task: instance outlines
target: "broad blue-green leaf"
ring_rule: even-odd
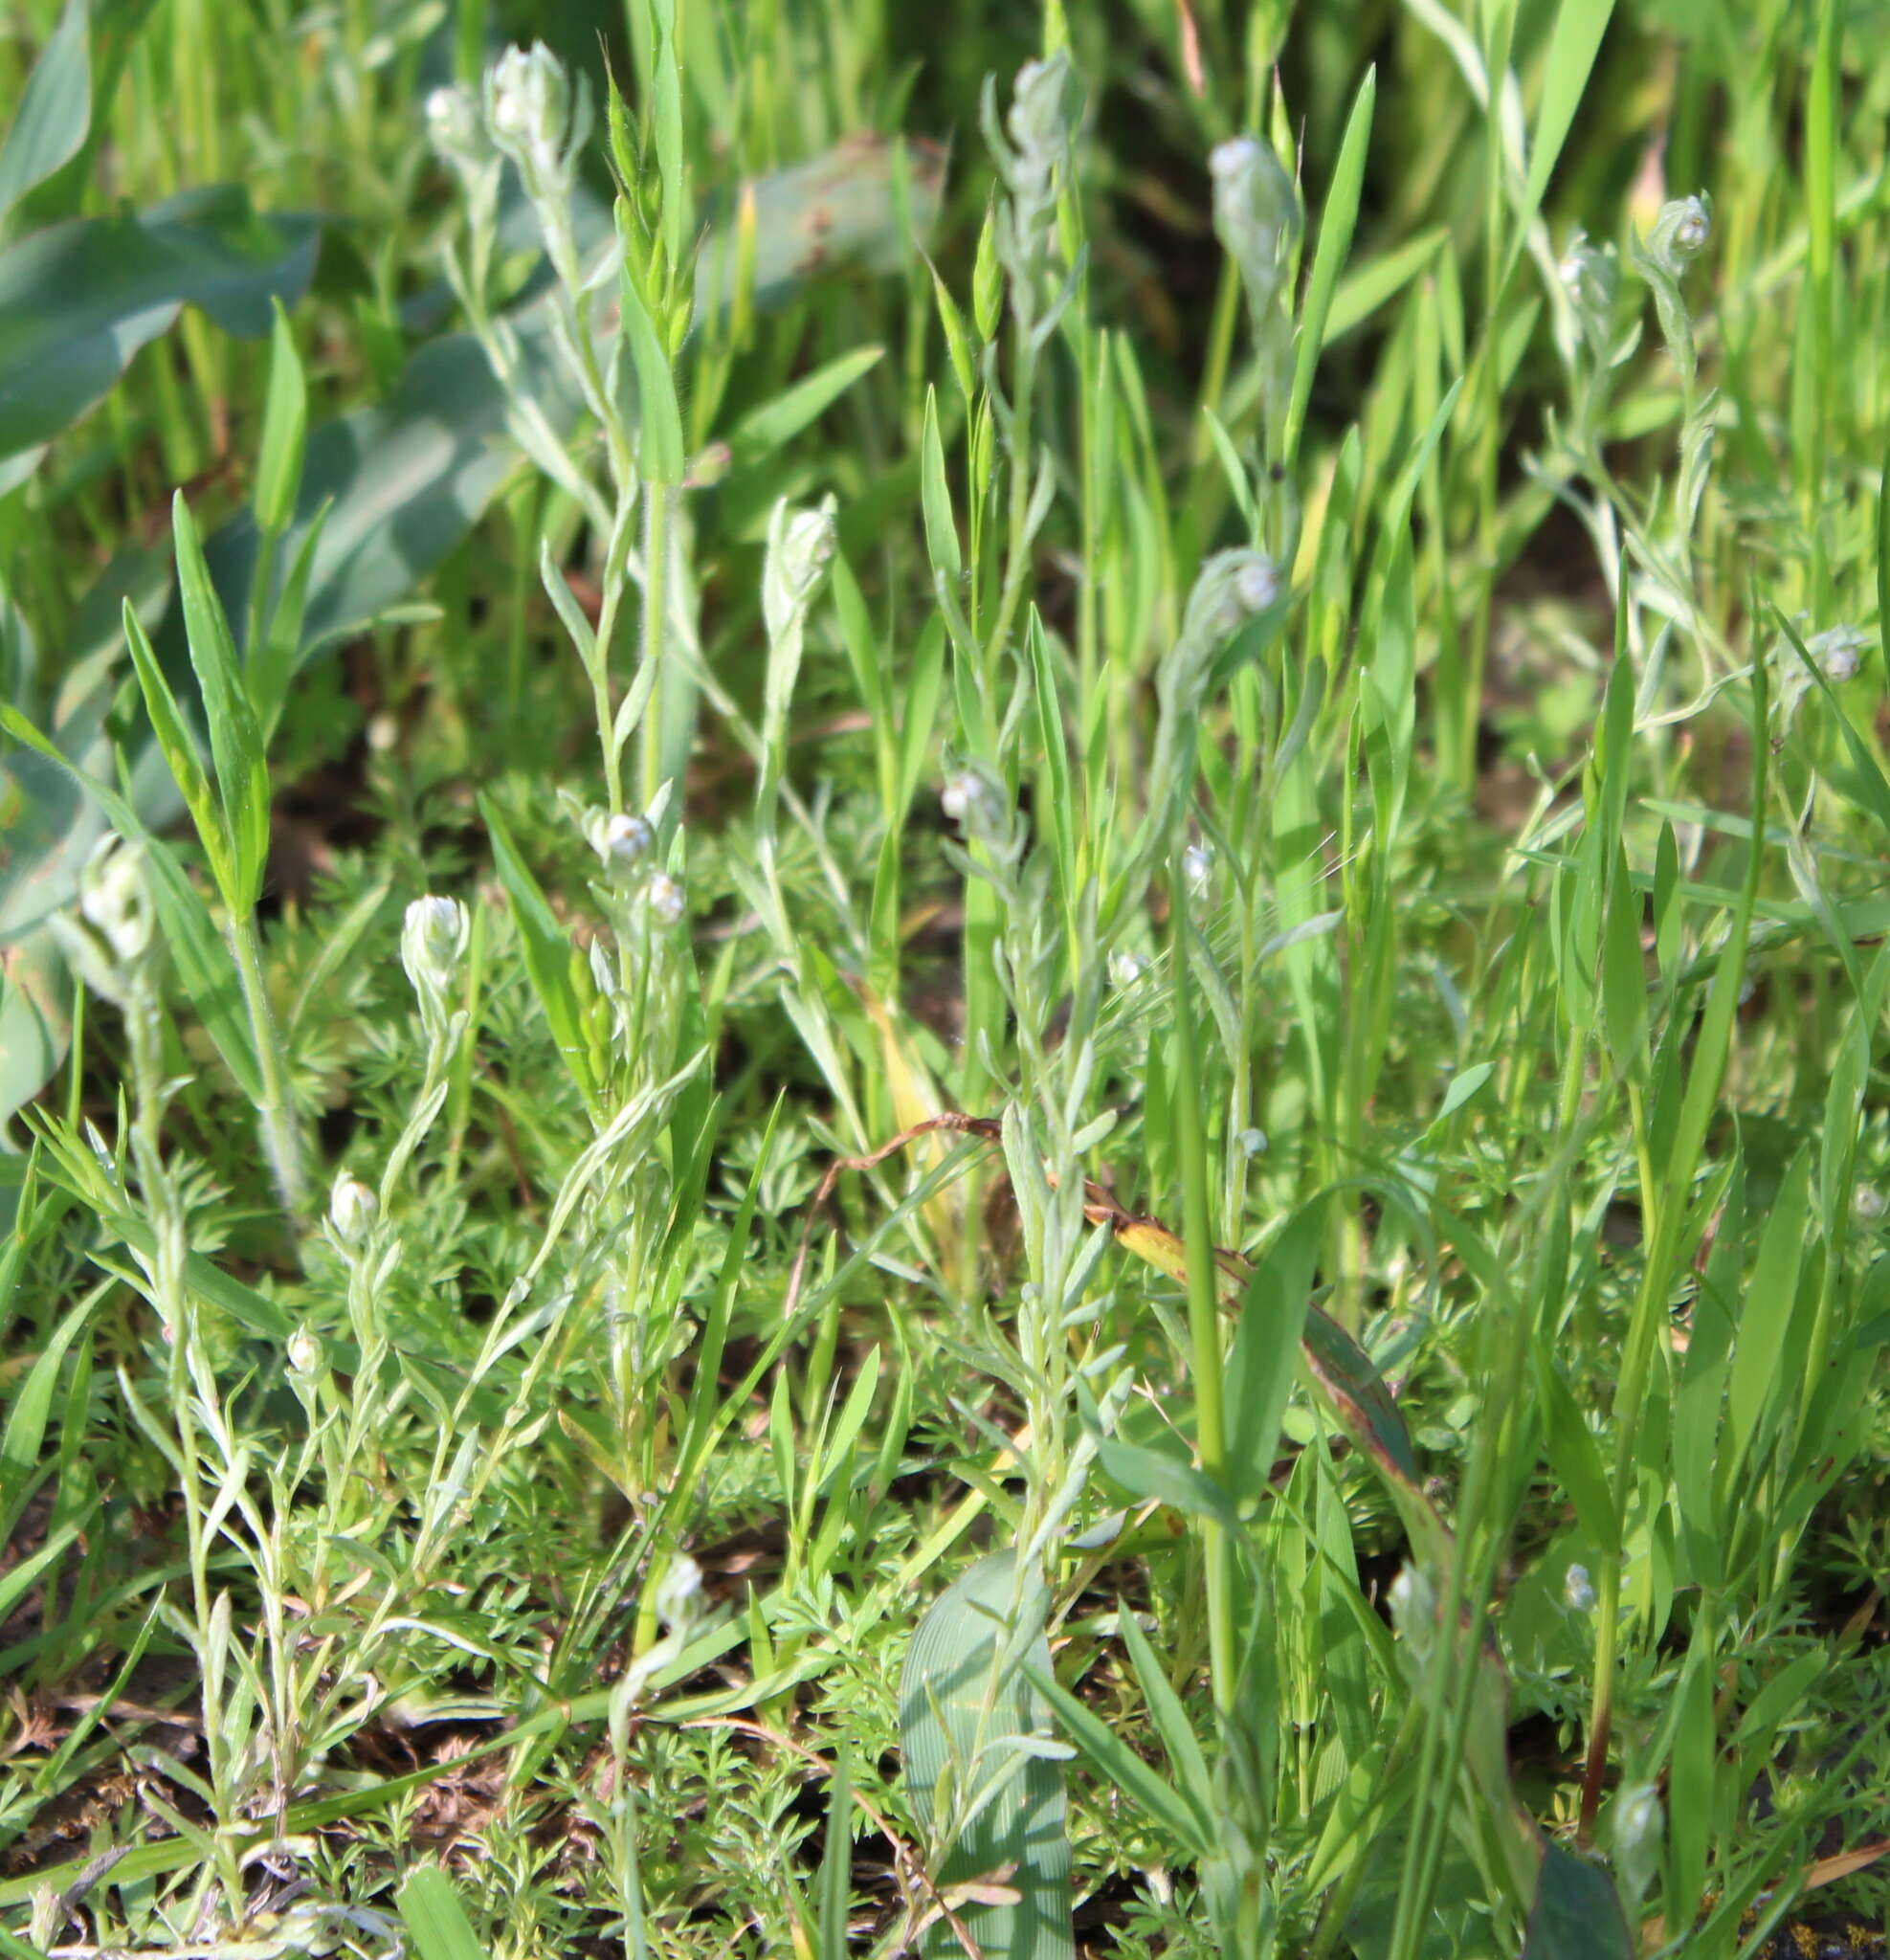
[[[315,263],[318,224],[309,214],[260,216],[238,187],[215,187],[182,194],[145,213],[78,220],[47,228],[0,250],[0,467],[41,447],[94,407],[114,385],[139,348],[168,328],[185,303],[199,305],[226,331],[255,338],[270,331],[272,298],[293,302],[305,290]]]
[[[812,277],[847,266],[873,273],[898,270],[902,247],[894,200],[890,145],[883,137],[865,135],[848,139],[822,156],[764,177],[736,194],[753,203],[757,251],[752,300],[763,310],[783,303]],[[699,254],[695,299],[696,325],[713,309],[725,314],[734,306],[737,291],[737,224],[724,218],[708,233]],[[944,180],[945,153],[938,145],[907,143],[915,231],[923,235],[937,214]]]
[[[50,932],[42,930],[0,951],[0,1127],[52,1080],[65,1054],[71,1037],[72,983],[65,963]]]
[[[69,0],[59,21],[38,56],[0,151],[0,227],[4,225],[19,199],[67,163],[83,145],[92,117],[87,0]]]
[[[1526,1930],[1523,1960],[1631,1960],[1634,1949],[1612,1884],[1601,1868],[1551,1843],[1545,1847],[1537,1894]]]
[[[1012,1960],[1072,1960],[1074,1949],[1069,1884],[1070,1860],[1060,1766],[1027,1748],[1051,1738],[1050,1709],[1034,1682],[1050,1679],[1053,1665],[1043,1630],[1049,1596],[1039,1574],[1028,1573],[1020,1589],[1012,1552],[984,1557],[960,1576],[924,1615],[913,1637],[899,1687],[904,1777],[915,1818],[929,1833],[1000,1776],[1002,1785],[952,1843],[936,1877],[942,1889],[1005,1872],[1015,1903],[967,1903],[959,1915],[981,1952]],[[960,1950],[956,1936],[941,1923],[929,1930],[923,1951],[941,1956]]]

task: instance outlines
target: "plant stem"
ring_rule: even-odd
[[[263,1140],[278,1198],[287,1212],[299,1213],[307,1194],[300,1132],[287,1091],[286,1068],[269,1001],[261,961],[260,937],[254,911],[232,920],[230,932],[261,1077],[262,1095],[258,1103]]]
[[[1171,956],[1177,1036],[1176,1104],[1183,1183],[1188,1303],[1196,1412],[1196,1445],[1204,1473],[1219,1485],[1225,1476],[1226,1449],[1222,1384],[1223,1363],[1211,1213],[1203,1103],[1188,986],[1186,886],[1177,845],[1171,877]],[[1214,1701],[1223,1713],[1231,1707],[1234,1677],[1231,1547],[1219,1523],[1210,1519],[1202,1525],[1207,1569],[1210,1653]]]
[[[645,491],[643,647],[642,657],[655,670],[655,679],[643,718],[642,793],[646,808],[655,798],[662,783],[665,690],[663,669],[667,617],[667,590],[672,485],[651,481]],[[674,829],[674,813],[666,817],[665,830]]]

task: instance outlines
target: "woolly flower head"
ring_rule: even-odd
[[[1210,155],[1215,234],[1243,277],[1256,313],[1263,311],[1283,283],[1286,256],[1299,234],[1302,217],[1298,190],[1270,145],[1244,135],[1224,141]]]
[[[1858,671],[1861,657],[1873,642],[1873,635],[1854,625],[1841,624],[1812,636],[1806,643],[1807,650],[1828,679],[1834,682],[1842,682],[1853,679]]]

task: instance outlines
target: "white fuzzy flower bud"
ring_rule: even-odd
[[[1857,673],[1862,656],[1872,644],[1873,635],[1854,625],[1842,624],[1820,633],[1807,640],[1807,650],[1829,680],[1837,683],[1848,681]]]
[[[1628,1900],[1637,1903],[1656,1881],[1661,1862],[1664,1833],[1664,1816],[1657,1790],[1651,1782],[1626,1786],[1616,1795],[1611,1817],[1613,1860],[1621,1890]]]
[[[306,1329],[299,1329],[287,1343],[287,1358],[291,1369],[301,1375],[313,1375],[320,1372],[324,1365],[324,1349],[319,1338]]]
[[[817,589],[835,548],[834,500],[829,495],[817,508],[793,510],[783,498],[775,506],[770,521],[762,588],[765,618],[770,639],[778,639],[806,610]]]
[[[659,1623],[667,1630],[685,1628],[700,1617],[704,1601],[703,1575],[698,1563],[686,1554],[678,1553],[669,1563],[656,1589],[653,1607]]]
[[[475,97],[470,89],[456,85],[436,87],[426,97],[425,113],[429,139],[435,152],[457,172],[465,173],[482,168],[490,158],[490,147]]]
[[[402,942],[402,960],[411,984],[423,996],[431,990],[442,993],[451,985],[465,952],[471,924],[464,905],[452,898],[429,896],[412,901],[406,909]]]
[[[1135,984],[1145,972],[1145,963],[1139,955],[1125,949],[1118,949],[1109,956],[1108,970],[1110,981],[1119,990],[1125,990]]]
[[[1270,145],[1250,137],[1237,137],[1218,145],[1210,157],[1215,234],[1241,275],[1256,316],[1265,314],[1283,284],[1286,260],[1302,222],[1298,191]]]
[[[1190,893],[1197,897],[1205,895],[1212,879],[1212,853],[1201,843],[1191,843],[1184,851],[1182,857],[1183,874]]]
[[[145,956],[153,937],[155,915],[145,872],[144,847],[108,835],[94,849],[80,876],[79,908],[83,917],[99,932],[121,966],[133,967]]]
[[[525,169],[540,166],[546,156],[556,161],[565,145],[570,122],[570,87],[561,62],[542,42],[527,51],[509,47],[487,73],[485,100],[486,124],[493,143]]]
[[[1565,1575],[1564,1601],[1571,1612],[1585,1614],[1591,1612],[1596,1603],[1597,1595],[1588,1570],[1578,1563],[1571,1563]]]
[[[655,841],[654,829],[644,816],[619,813],[603,820],[593,831],[590,838],[593,848],[606,865],[613,869],[623,869],[633,866],[648,854]]]
[[[680,920],[685,908],[685,896],[682,884],[665,873],[656,871],[651,878],[645,891],[645,898],[652,913],[664,925],[673,925]]]
[[[1250,1158],[1266,1152],[1269,1145],[1268,1133],[1256,1127],[1240,1130],[1235,1140],[1242,1152]]]
[[[1702,196],[1694,195],[1665,203],[1657,215],[1648,240],[1648,256],[1677,279],[1690,261],[1704,249],[1711,235],[1710,203]]]
[[[1890,1201],[1882,1192],[1867,1184],[1859,1183],[1855,1189],[1853,1196],[1853,1214],[1860,1222],[1874,1223],[1882,1218],[1890,1205]]]
[[[332,1188],[329,1209],[329,1220],[336,1239],[346,1252],[355,1253],[365,1248],[371,1236],[378,1215],[378,1200],[372,1190],[353,1176],[342,1174]]]

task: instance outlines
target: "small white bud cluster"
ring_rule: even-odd
[[[568,287],[578,284],[577,256],[570,211],[579,156],[591,129],[592,118],[588,85],[581,77],[575,93],[561,62],[542,42],[527,50],[509,48],[486,73],[484,90],[485,129],[493,146],[515,163],[556,271]]]
[[[564,799],[619,895],[640,901],[652,917],[666,927],[678,922],[686,909],[684,887],[678,879],[656,866],[652,860],[657,842],[657,823],[668,799],[661,795],[647,813],[611,813],[596,808],[586,809],[571,797]],[[603,957],[593,943],[592,959],[594,969]]]
[[[942,813],[960,826],[965,837],[984,844],[996,858],[1006,858],[1020,844],[1021,833],[1005,783],[979,764],[957,760],[948,749],[945,759],[948,771],[939,796]]]
[[[1198,842],[1188,845],[1182,855],[1182,871],[1190,895],[1196,898],[1204,897],[1211,885],[1212,871],[1212,856],[1208,847]]]
[[[445,85],[433,89],[424,104],[429,139],[436,154],[465,181],[487,168],[494,160],[494,149],[480,116],[478,104],[471,89],[458,85]]]

